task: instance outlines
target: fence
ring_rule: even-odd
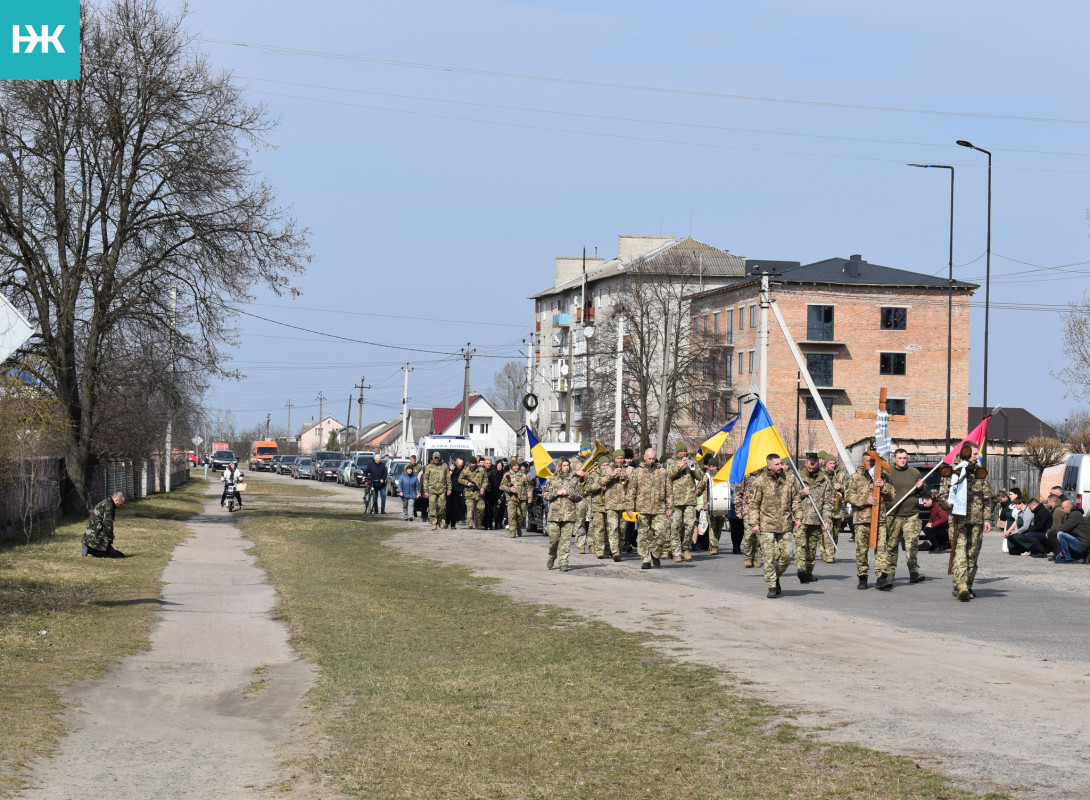
[[[22,535],[29,539],[53,534],[57,520],[65,513],[79,515],[87,513],[76,500],[65,504],[68,485],[62,458],[38,458],[23,461],[13,484],[0,492],[0,540]],[[157,455],[145,460],[118,460],[101,463],[94,468],[89,488],[92,505],[120,490],[131,500],[165,491],[162,457]],[[186,454],[175,454],[171,461],[171,487],[178,487],[189,479],[189,462]]]

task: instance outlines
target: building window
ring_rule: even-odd
[[[816,404],[811,396],[805,397],[805,418],[808,420],[820,420],[822,417]],[[831,416],[832,410],[832,398],[823,396],[822,395],[821,399],[827,413]]]
[[[726,385],[728,386],[732,385],[733,361],[733,353],[725,353],[724,357]]]
[[[734,314],[733,309],[727,310],[726,328],[728,332],[733,332]]]
[[[896,307],[882,307],[880,311],[881,329],[886,330],[898,330],[902,331],[907,329],[907,309]]]
[[[700,400],[693,400],[692,413],[692,417],[695,422],[700,420]]]
[[[718,382],[718,373],[719,359],[715,356],[710,356],[711,368],[711,381],[714,386]]]
[[[748,353],[748,370],[751,375],[754,371],[755,357],[755,351],[751,349]]]
[[[880,353],[880,375],[906,375],[906,353]]]
[[[713,398],[711,401],[711,412],[710,417],[713,421],[718,419],[719,415],[719,403],[717,398]]]
[[[807,369],[815,385],[821,387],[833,387],[833,358],[832,354],[807,354]]]
[[[720,333],[720,317],[721,315],[718,311],[713,313],[713,332],[717,337]]]
[[[891,415],[897,415],[904,416],[906,413],[906,399],[891,399],[887,399],[886,408],[887,412]]]
[[[750,314],[749,315],[749,323],[751,329],[757,326],[757,306],[758,305],[754,304],[749,307]]]
[[[738,312],[738,326],[739,330],[744,330],[745,326],[744,315],[744,307],[739,307]]]
[[[807,305],[807,341],[834,341],[834,306]]]
[[[744,353],[739,353],[738,366],[738,373],[739,375],[743,374],[745,357],[744,359]]]
[[[707,314],[705,314],[702,319],[703,321],[703,332],[706,336],[709,331],[709,318]]]

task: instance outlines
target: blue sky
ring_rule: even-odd
[[[956,166],[955,277],[984,282],[986,157],[952,144],[962,138],[993,151],[993,234],[989,401],[1060,419],[1078,405],[1049,373],[1061,367],[1061,309],[1087,289],[1090,262],[1090,113],[1085,82],[1090,55],[1083,41],[1090,9],[1075,2],[878,4],[858,2],[707,3],[573,2],[233,2],[190,0],[188,24],[213,64],[232,73],[281,123],[254,162],[311,234],[314,259],[297,300],[262,296],[250,311],[290,325],[440,354],[347,343],[243,317],[236,365],[248,378],[214,385],[207,405],[231,410],[240,428],[271,418],[282,425],[291,399],[293,426],[318,414],[318,393],[340,417],[361,374],[368,379],[367,420],[399,414],[403,363],[411,362],[411,406],[454,405],[460,398],[463,363],[457,349],[473,342],[472,387],[486,392],[503,360],[523,357],[533,317],[528,295],[552,284],[554,256],[594,250],[613,257],[618,233],[688,235],[748,257],[808,261],[859,253],[872,263],[945,275],[948,249],[949,173],[907,168],[907,161]],[[983,289],[972,309],[971,397],[980,403],[983,355]]]

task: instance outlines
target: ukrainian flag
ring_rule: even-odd
[[[717,453],[721,448],[727,439],[730,433],[740,417],[740,412],[707,440],[703,442],[699,451],[696,457],[698,461],[703,459],[706,455]]]
[[[534,463],[535,472],[539,478],[546,479],[552,476],[552,472],[551,465],[554,460],[531,430],[527,427],[527,433],[531,456]]]
[[[724,467],[717,472],[712,481],[716,484],[729,480],[733,483],[741,482],[746,475],[766,466],[766,457],[774,452],[784,458],[788,457],[788,449],[782,438],[776,429],[762,401],[758,398],[751,414],[744,439],[741,445]]]

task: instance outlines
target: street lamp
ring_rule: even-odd
[[[992,153],[965,140],[957,140],[955,144],[987,154],[988,160],[987,199],[987,229],[986,252],[985,306],[984,351],[983,384],[983,397],[982,408],[986,414],[988,406],[988,352],[989,330],[990,292],[991,219],[992,177]],[[986,441],[981,448],[981,455],[982,463],[986,463]]]
[[[950,170],[950,224],[948,274],[948,344],[947,371],[946,433],[947,447],[951,439],[951,405],[952,383],[952,318],[953,278],[953,243],[954,221],[954,182],[955,170],[953,166],[945,165],[910,163],[908,166],[922,168],[937,168]]]

